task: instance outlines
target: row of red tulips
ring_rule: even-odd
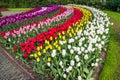
[[[56,27],[52,28],[50,28],[47,32],[43,32],[37,35],[33,38],[31,38],[27,39],[25,43],[21,42],[20,45],[22,52],[24,52],[24,58],[27,58],[29,54],[30,55],[32,52],[33,51],[38,49],[35,47],[39,45],[36,45],[36,43],[40,43],[38,44],[44,46],[43,44],[45,40],[47,40],[51,41],[57,38],[58,34],[59,33],[63,33],[61,32],[65,33],[68,28],[74,24],[79,20],[81,20],[82,16],[82,11],[81,13],[78,9],[74,8],[74,15],[70,18],[64,23]]]

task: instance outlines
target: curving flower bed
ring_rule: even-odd
[[[104,51],[107,47],[107,45],[109,41],[109,23],[110,25],[109,19],[106,14],[94,8],[93,8],[86,6],[72,4],[66,6],[60,5],[57,6],[62,7],[66,9],[66,10],[61,9],[63,10],[58,14],[52,16],[54,17],[38,21],[38,22],[30,24],[23,26],[18,29],[17,28],[11,31],[3,32],[1,32],[1,36],[0,41],[10,52],[15,53],[16,57],[29,64],[33,67],[33,70],[39,74],[44,75],[50,77],[55,80],[59,80],[58,79],[62,80],[66,79],[67,80],[93,80],[92,75],[98,65],[102,60],[99,56],[103,50]]]
[[[18,14],[14,15],[1,18],[0,19],[1,23],[0,21],[0,27],[4,26],[5,25],[12,24],[10,23],[20,22],[24,20],[29,20],[27,19],[33,18],[39,16],[41,16],[48,13],[53,11],[59,8],[57,5],[51,5],[51,7],[47,7],[43,8],[45,7],[40,8],[42,7],[37,7],[31,10]]]

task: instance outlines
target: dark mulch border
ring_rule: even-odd
[[[99,80],[99,76],[103,68],[104,63],[106,58],[107,51],[103,51],[100,55],[100,59],[101,58],[104,60],[102,62],[98,64],[98,66],[95,70],[95,71],[92,76],[95,80]]]

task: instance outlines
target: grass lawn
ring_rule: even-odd
[[[111,19],[111,23],[112,22],[115,24],[112,26],[110,26],[110,33],[111,37],[108,51],[106,58],[106,61],[105,61],[103,69],[100,75],[99,80],[120,80],[120,13],[113,12],[109,11],[103,11],[108,14],[108,15]]]
[[[32,9],[33,8],[8,8],[8,10],[15,11],[24,11]]]

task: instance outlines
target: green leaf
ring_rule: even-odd
[[[89,73],[89,70],[86,68],[83,69],[85,73]]]
[[[86,75],[83,73],[80,75],[84,78],[86,78]]]
[[[87,79],[89,80],[90,77],[91,79],[93,72],[93,70],[91,70],[87,76]]]
[[[96,80],[93,78],[89,78],[86,80]]]
[[[60,69],[58,69],[58,72],[61,77],[62,75],[62,73]]]

